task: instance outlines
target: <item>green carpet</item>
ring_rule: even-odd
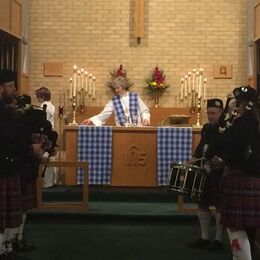
[[[177,195],[165,189],[157,188],[143,188],[133,189],[102,187],[90,189],[89,211],[68,213],[43,211],[29,212],[25,232],[28,240],[37,246],[37,250],[25,255],[34,260],[83,260],[87,259],[92,260],[165,260],[212,260],[225,259],[229,260],[230,252],[226,236],[225,240],[226,248],[218,252],[210,252],[206,250],[188,248],[187,244],[198,238],[200,233],[197,216],[194,212],[190,214],[179,212],[177,208]],[[59,187],[61,189],[48,189],[46,195],[50,200],[56,200],[65,190],[66,198],[80,194],[80,186],[75,189]],[[186,200],[185,207],[196,208],[196,203]]]
[[[87,224],[83,225],[73,224],[74,225],[62,224],[49,225],[43,224],[28,224],[26,227],[26,234],[30,241],[37,246],[37,250],[25,255],[34,260],[55,260],[59,259],[66,260],[83,260],[87,259],[92,260],[151,260],[167,260],[171,259],[176,260],[229,260],[230,255],[228,245],[225,237],[226,248],[217,252],[210,252],[205,249],[190,249],[186,245],[197,238],[199,233],[198,225],[176,224],[167,225],[159,223],[137,225],[133,224],[122,225],[112,225],[108,223],[106,224]]]

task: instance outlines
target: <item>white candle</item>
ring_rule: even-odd
[[[90,72],[89,77],[88,87],[89,93],[89,98],[91,96],[92,92],[92,75]]]
[[[92,90],[93,94],[93,101],[95,99],[96,85],[96,78],[97,77],[93,76],[93,92]]]
[[[188,77],[189,76],[185,75],[184,88],[184,97],[186,98],[188,93],[188,89],[187,84]]]
[[[199,83],[198,96],[200,99],[202,92],[202,78],[203,70],[204,69],[200,68],[199,73]]]
[[[183,96],[184,86],[184,80],[185,79],[181,78],[181,87],[180,96],[181,102],[183,100]]]
[[[71,77],[69,81],[70,82],[69,87],[69,98],[72,99],[73,97],[73,80]]]
[[[193,69],[192,80],[192,90],[195,91],[195,79],[196,71],[197,70]]]
[[[77,67],[78,66],[74,65],[73,70],[73,96],[75,97],[76,96],[77,86]]]
[[[81,72],[81,90],[84,90],[84,70],[82,67]]]
[[[196,79],[195,92],[197,92],[198,94],[199,88],[199,72],[196,72]]]
[[[88,93],[88,73],[89,72],[85,71],[85,92]]]
[[[191,91],[191,72],[188,72],[188,92],[190,95]]]
[[[203,91],[203,97],[204,101],[205,101],[207,97],[206,98],[207,93],[206,95],[207,90],[206,92],[207,79],[205,78],[204,77]]]
[[[80,91],[81,85],[81,72],[79,69],[77,72],[77,91]]]

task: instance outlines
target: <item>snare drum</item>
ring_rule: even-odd
[[[193,165],[188,164],[174,163],[171,168],[168,180],[169,189],[180,193],[189,195],[192,199],[199,200],[201,194],[203,190],[204,185],[206,178],[206,173],[203,168]]]

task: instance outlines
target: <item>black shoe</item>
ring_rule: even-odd
[[[213,240],[207,248],[207,249],[211,251],[215,251],[223,249],[224,246],[223,243],[218,240],[214,240],[214,242]]]
[[[201,238],[199,239],[194,242],[189,244],[188,246],[191,248],[207,248],[210,244],[210,240],[206,240]]]
[[[30,244],[24,239],[20,240],[16,239],[13,243],[12,245],[14,250],[20,252],[26,252],[31,251],[36,249],[36,247],[35,246]]]

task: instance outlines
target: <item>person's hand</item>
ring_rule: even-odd
[[[33,153],[36,157],[41,158],[44,153],[44,149],[43,151],[42,146],[41,144],[32,144]]]
[[[54,147],[52,147],[50,151],[50,156],[54,157],[55,156],[57,155],[58,150],[56,146]]]
[[[218,169],[224,168],[225,165],[223,160],[219,157],[217,156],[213,156],[210,161],[210,168],[213,170],[220,170]]]
[[[194,157],[192,157],[188,162],[187,160],[187,164],[192,164],[192,165],[196,163],[198,160],[198,158]]]
[[[149,120],[148,119],[144,119],[141,124],[143,125],[141,126],[149,126],[150,124]]]
[[[92,121],[90,119],[86,119],[82,121],[81,124],[84,125],[93,125]]]

